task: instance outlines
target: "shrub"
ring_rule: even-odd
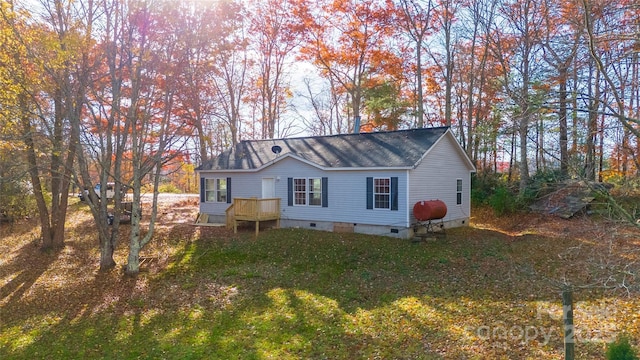
[[[488,203],[497,215],[502,215],[514,212],[517,208],[518,203],[517,198],[510,190],[506,185],[500,185],[495,189],[493,194],[488,198]]]
[[[558,189],[558,184],[567,179],[561,174],[559,169],[550,169],[548,170],[540,170],[531,176],[530,180],[522,196],[525,201],[533,202],[536,199],[548,194]]]
[[[170,182],[165,182],[160,184],[159,183],[158,189],[159,193],[171,193],[178,194],[183,193],[177,186]],[[141,189],[142,193],[153,193],[153,185],[152,183],[143,184]]]
[[[474,206],[478,206],[487,205],[491,207],[498,216],[514,212],[521,204],[521,198],[511,188],[511,184],[502,174],[489,173],[485,172],[475,174],[472,178],[471,201]]]
[[[173,183],[171,183],[167,182],[169,183],[164,183],[159,185],[159,192],[162,193],[176,193],[174,194],[182,193],[182,191],[176,187]]]
[[[631,345],[629,339],[625,336],[619,337],[613,342],[608,345],[606,355],[607,360],[639,360],[636,352]]]
[[[471,201],[474,206],[487,205],[490,198],[494,192],[496,188],[500,186],[504,182],[500,179],[499,175],[492,173],[480,172],[472,175],[471,197]]]
[[[3,182],[0,188],[0,212],[2,212],[4,216],[11,219],[16,218],[21,218],[35,214],[37,211],[37,207],[34,194],[26,183],[17,181],[6,181],[8,182]],[[49,193],[44,193],[45,199],[50,204],[51,197]]]

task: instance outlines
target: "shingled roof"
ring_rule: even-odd
[[[412,168],[421,160],[424,155],[447,131],[450,127],[437,127],[406,130],[383,132],[277,139],[269,140],[248,140],[239,142],[236,147],[225,151],[215,158],[201,165],[197,170],[201,171],[216,170],[256,170],[287,156],[301,159],[322,168]],[[277,154],[273,151],[275,146],[280,147],[281,152]]]

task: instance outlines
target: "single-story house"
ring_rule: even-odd
[[[467,225],[470,217],[470,191],[471,173],[475,171],[475,167],[455,138],[449,127],[437,127],[383,132],[244,141],[195,169],[200,178],[200,214],[206,214],[207,222],[228,223],[228,210],[236,198],[279,199],[279,225],[283,227],[296,227],[332,231],[348,231],[405,238],[413,237],[418,221],[413,213],[414,204],[421,201],[440,200],[446,205],[446,216],[437,220],[440,227],[448,228]]]

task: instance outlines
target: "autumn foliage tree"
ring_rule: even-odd
[[[139,252],[152,239],[157,216],[158,192],[163,166],[180,155],[192,133],[180,109],[176,106],[180,75],[188,67],[189,55],[182,43],[177,38],[179,25],[170,7],[153,7],[143,1],[124,4],[117,2],[103,4],[104,23],[107,30],[98,47],[104,49],[104,66],[94,74],[97,87],[93,93],[91,108],[101,110],[92,112],[85,125],[92,130],[85,136],[84,143],[97,145],[93,159],[100,173],[100,182],[104,184],[111,180],[115,182],[115,201],[113,214],[108,213],[106,201],[96,201],[92,192],[90,206],[99,229],[101,248],[101,269],[114,266],[113,255],[119,237],[120,219],[124,211],[121,189],[131,189],[132,197],[130,213],[129,254],[125,272],[135,275],[139,270]],[[143,232],[141,221],[141,198],[145,179],[150,179],[153,190],[149,224]],[[89,183],[89,167],[84,158],[80,160],[82,178]],[[101,198],[105,198],[104,189]]]
[[[340,1],[336,0],[313,3],[298,1],[295,11],[299,25],[296,29],[303,39],[301,47],[301,58],[312,62],[320,71],[321,75],[339,86],[336,90],[349,95],[349,106],[347,110],[354,122],[351,127],[358,133],[365,94],[370,79],[385,75],[396,76],[403,70],[396,67],[395,54],[390,50],[391,40],[394,30],[391,24],[393,9],[389,3],[377,0],[355,1]]]
[[[17,9],[11,4],[1,3],[3,31],[12,32],[15,46],[10,48],[13,52],[9,56],[13,58],[12,77],[15,85],[7,90],[14,91],[16,102],[14,115],[18,117],[29,175],[38,210],[43,248],[61,248],[64,244],[64,233],[69,190],[72,181],[73,169],[78,149],[78,128],[72,125],[78,123],[82,115],[89,71],[91,64],[88,54],[91,44],[90,36],[93,18],[91,2],[85,5],[60,0],[42,1],[42,13],[31,16],[23,9]]]
[[[215,150],[214,125],[217,108],[215,104],[213,81],[211,75],[214,65],[211,60],[212,53],[216,51],[216,40],[223,33],[227,32],[226,22],[222,19],[215,21],[210,21],[211,18],[216,18],[217,11],[215,6],[210,6],[206,3],[197,3],[189,1],[175,1],[169,11],[175,20],[176,29],[182,35],[174,40],[184,49],[183,71],[177,75],[179,79],[177,85],[179,89],[176,93],[177,98],[175,103],[176,114],[182,117],[195,132],[196,145],[194,145],[197,150],[193,155],[193,160],[200,163],[208,160]]]
[[[290,73],[289,69],[293,67],[294,52],[299,42],[298,37],[294,30],[295,23],[291,1],[266,0],[262,2],[254,2],[250,15],[250,31],[253,40],[250,47],[255,55],[255,66],[256,76],[253,82],[252,90],[247,92],[255,94],[252,98],[257,105],[259,116],[257,120],[261,127],[261,138],[272,138],[281,132],[278,131],[281,115],[286,108],[288,99],[292,96],[289,85]]]
[[[16,157],[15,154],[23,152],[26,144],[22,141],[19,119],[21,119],[22,110],[19,106],[19,99],[24,97],[27,90],[27,79],[32,72],[28,72],[22,67],[26,49],[19,38],[20,35],[17,30],[24,30],[24,24],[18,18],[18,14],[6,3],[0,3],[0,9],[2,16],[0,23],[0,46],[5,50],[0,53],[0,63],[4,65],[0,70],[0,83],[3,91],[0,91],[0,108],[4,110],[0,112],[0,221],[19,215],[24,215],[27,209],[24,205],[28,202],[23,194],[27,192],[24,185],[28,168],[21,157]],[[25,32],[20,36],[26,36]]]

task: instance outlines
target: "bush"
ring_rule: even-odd
[[[471,203],[475,206],[487,205],[496,188],[498,188],[504,181],[500,179],[499,175],[492,173],[476,173],[472,175],[471,194]]]
[[[509,181],[500,174],[490,173],[477,173],[472,178],[471,201],[473,206],[478,206],[487,205],[491,207],[498,216],[514,212],[520,205],[520,199],[515,192],[511,190]]]
[[[558,189],[558,184],[567,179],[561,174],[559,169],[551,169],[549,170],[540,170],[532,175],[524,192],[521,196],[523,201],[528,204],[532,203],[537,199],[550,193]]]
[[[636,352],[631,345],[629,339],[625,336],[619,337],[613,342],[608,345],[606,355],[607,360],[639,360]]]
[[[512,213],[520,209],[525,209],[539,198],[556,190],[558,183],[563,180],[559,170],[555,170],[537,171],[531,178],[526,188],[520,194],[517,189],[519,184],[516,182],[511,182],[506,179],[505,175],[479,172],[472,177],[471,202],[475,206],[489,205],[495,212],[498,216]]]
[[[497,215],[501,215],[508,214],[513,212],[517,209],[518,205],[518,201],[516,195],[512,193],[510,189],[504,185],[502,185],[495,189],[494,193],[488,198],[488,203]]]
[[[37,211],[37,207],[35,197],[27,184],[23,182],[14,181],[16,182],[3,182],[0,188],[0,212],[9,219],[21,218],[35,214]],[[45,193],[45,199],[50,203],[51,197],[49,193]]]
[[[183,192],[172,183],[162,183],[164,184],[160,184],[158,189],[160,193],[173,193],[178,194]]]
[[[177,186],[170,182],[167,182],[159,184],[158,189],[159,193],[170,193],[179,194],[183,193]],[[153,185],[152,183],[148,183],[143,185],[142,184],[141,192],[144,193],[153,193]]]

